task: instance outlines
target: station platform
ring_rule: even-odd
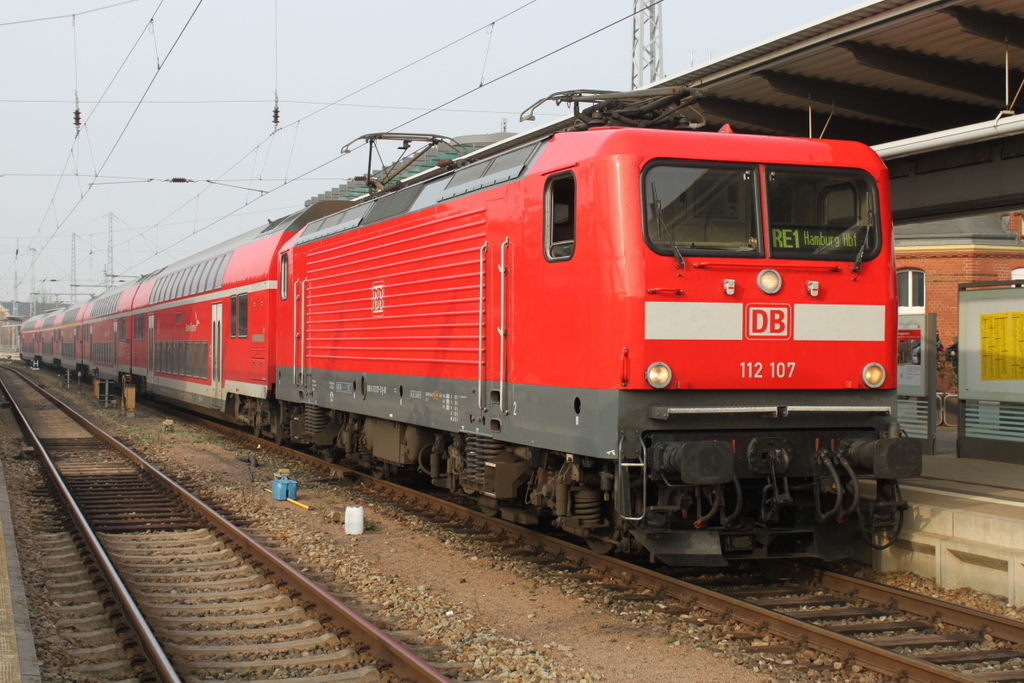
[[[870,551],[873,566],[880,571],[908,571],[935,580],[939,587],[952,589],[968,587],[1004,597],[1011,605],[1024,606],[1024,448],[1020,464],[956,457],[956,428],[940,427],[936,445],[936,455],[924,456],[922,476],[901,483],[903,497],[911,504],[900,537],[888,550]]]
[[[41,679],[29,615],[28,603],[22,577],[22,572],[16,546],[13,524],[11,516],[9,492],[5,484],[0,483],[0,681],[16,683],[39,683]],[[2,462],[0,462],[0,482],[6,482]]]

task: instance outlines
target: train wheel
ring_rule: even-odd
[[[284,433],[282,409],[279,405],[273,405],[270,411],[270,421],[269,430],[271,439],[278,447],[284,443]]]
[[[589,548],[596,553],[603,555],[608,554],[616,548],[616,544],[604,540],[599,538],[592,537],[588,537],[586,541]]]

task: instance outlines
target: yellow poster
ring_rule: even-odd
[[[981,377],[982,381],[995,380],[1024,380],[1024,312],[1005,312],[980,315]]]

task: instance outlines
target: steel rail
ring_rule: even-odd
[[[180,679],[141,611],[129,592],[58,471],[47,450],[31,425],[4,381],[0,377],[0,388],[11,404],[11,408],[25,435],[32,444],[65,505],[76,527],[88,546],[98,568],[122,611],[122,615],[131,628],[140,647],[147,657],[161,683],[182,683]],[[27,384],[33,388],[39,388],[34,383],[23,377]]]
[[[254,538],[234,525],[212,508],[154,467],[121,441],[75,411],[51,393],[16,371],[12,370],[43,396],[89,432],[106,443],[182,499],[185,504],[257,561],[261,562],[306,600],[308,604],[314,606],[338,625],[348,631],[354,639],[366,645],[373,655],[389,663],[397,676],[419,683],[452,683],[451,679],[440,674],[426,663],[359,614],[312,581]]]
[[[978,683],[978,679],[799,620],[782,613],[735,598],[612,557],[595,554],[588,549],[470,509],[449,501],[328,462],[317,457],[265,441],[232,427],[174,409],[162,404],[160,408],[249,442],[278,450],[286,457],[301,461],[316,468],[353,477],[381,491],[389,492],[464,520],[468,526],[478,526],[517,540],[519,546],[525,545],[594,569],[629,577],[639,585],[648,588],[659,598],[670,598],[690,607],[698,606],[727,616],[754,627],[765,627],[777,635],[796,643],[806,643],[823,652],[844,661],[852,660],[883,675],[927,683]],[[884,586],[874,585],[882,603],[891,598]],[[964,608],[964,613],[989,618],[987,614]],[[980,624],[969,620],[961,622],[976,630]],[[960,606],[945,604],[946,610],[956,611]]]
[[[879,603],[891,602],[895,607],[903,611],[930,618],[937,617],[944,623],[966,629],[982,631],[996,638],[1024,645],[1024,622],[964,606],[956,605],[934,598],[893,587],[884,586],[861,579],[824,570],[817,570],[814,575],[821,587],[844,592],[855,590],[859,598]]]
[[[368,483],[382,489],[399,492],[419,502],[462,517],[552,554],[590,565],[594,568],[631,577],[640,585],[649,588],[658,596],[672,598],[685,605],[702,607],[756,627],[762,626],[793,642],[805,642],[841,660],[853,659],[874,671],[901,679],[905,678],[926,683],[978,683],[978,679],[963,675],[930,663],[872,645],[868,643],[720,593],[611,557],[596,554],[590,550],[466,508],[440,499],[424,498],[424,494],[392,483],[366,478]]]
[[[931,683],[978,683],[979,679],[845,635],[733,597],[612,557],[596,554],[588,549],[470,509],[456,503],[323,460],[317,457],[255,437],[235,427],[162,404],[158,408],[238,439],[266,448],[319,469],[353,478],[381,491],[402,496],[408,500],[461,519],[469,526],[484,528],[517,540],[520,547],[529,546],[580,565],[588,565],[597,570],[622,575],[649,589],[660,599],[671,598],[689,607],[698,606],[756,627],[768,628],[775,634],[796,643],[803,643],[843,661],[854,661],[878,673],[896,678]],[[817,577],[822,587],[845,592],[855,589],[861,598],[881,603],[894,600],[897,607],[925,616],[939,616],[945,623],[963,628],[988,632],[994,637],[1020,643],[1024,633],[1024,624],[1004,617],[831,572],[821,572]]]

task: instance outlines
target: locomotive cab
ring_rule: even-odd
[[[640,202],[644,247],[643,330],[633,338],[644,373],[640,382],[629,377],[620,400],[620,435],[615,508],[647,550],[669,564],[724,564],[728,558],[810,556],[835,559],[853,554],[858,537],[896,533],[903,507],[893,480],[920,475],[921,453],[918,443],[900,437],[895,415],[895,308],[887,182],[881,164],[866,150],[840,143],[839,155],[813,163],[788,155],[783,147],[756,160],[726,153],[714,160],[663,157],[647,161],[640,173]],[[874,484],[874,500],[862,494]]]

